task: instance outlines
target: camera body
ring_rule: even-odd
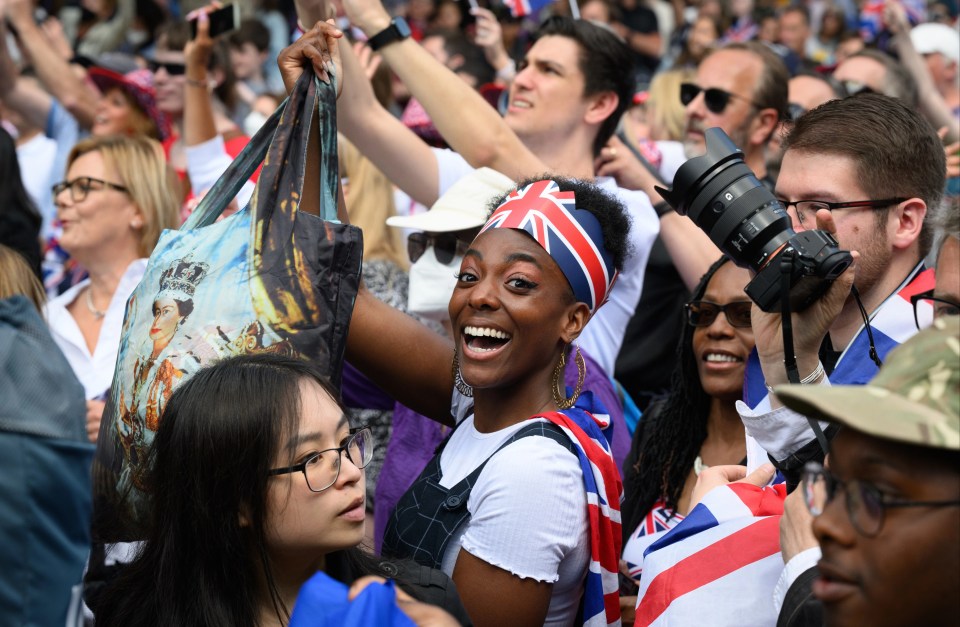
[[[851,253],[841,249],[831,234],[821,230],[795,231],[784,206],[770,193],[745,164],[740,150],[719,127],[705,130],[707,154],[686,161],[676,173],[672,189],[655,188],[679,214],[688,216],[739,266],[752,270],[756,275],[746,287],[746,293],[765,312],[781,311],[783,275],[789,273],[789,301],[792,311],[801,311],[817,300],[852,262]]]

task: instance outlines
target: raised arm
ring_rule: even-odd
[[[429,206],[438,199],[439,177],[436,161],[429,146],[380,105],[358,59],[349,46],[343,45],[340,52],[343,63],[343,93],[338,105],[338,125],[341,132],[395,184],[417,202]],[[294,0],[300,24],[311,25],[330,17],[328,5],[325,0]]]
[[[51,46],[43,32],[33,19],[31,0],[8,0],[6,12],[10,24],[17,32],[20,45],[29,56],[40,80],[53,96],[57,100],[74,116],[82,127],[88,129],[92,126],[96,111],[98,94],[75,73],[68,62]]]
[[[50,95],[34,84],[21,78],[6,45],[8,32],[3,11],[0,11],[0,98],[6,106],[15,111],[25,118],[33,125],[40,128],[45,128],[52,103],[52,99]]]
[[[347,357],[351,362],[396,399],[418,412],[446,424],[451,424],[450,403],[453,381],[451,370],[453,351],[451,343],[405,314],[379,301],[365,288],[361,287],[353,310],[347,344]],[[319,76],[326,76],[325,60],[339,61],[335,50],[325,57],[325,44],[336,49],[336,42],[329,36],[323,44],[317,34],[326,26],[319,26],[282,52],[278,62],[288,93],[292,88],[305,65],[310,62]],[[303,187],[301,209],[316,214],[319,210],[319,191],[315,177],[308,177]],[[314,130],[311,135],[308,151],[307,172],[319,170],[320,149],[318,135]],[[340,219],[346,221],[346,211],[339,211]],[[316,129],[318,125],[315,120],[311,128]],[[338,102],[338,122],[341,107]]]
[[[458,152],[474,167],[491,167],[516,180],[548,169],[520,140],[496,111],[479,94],[433,57],[415,41],[408,38],[385,46],[380,52],[393,70],[403,81],[429,114],[440,133],[451,147]],[[391,18],[379,0],[344,0],[344,6],[353,24],[358,27],[370,38],[390,25]]]

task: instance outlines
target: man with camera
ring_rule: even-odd
[[[748,434],[748,456],[754,464],[768,456],[791,480],[808,460],[822,458],[821,446],[806,418],[782,406],[770,388],[789,382],[784,364],[794,357],[801,384],[865,384],[876,372],[886,353],[917,331],[910,296],[933,287],[933,271],[925,269],[922,261],[931,247],[932,234],[923,222],[929,208],[938,206],[944,189],[945,158],[936,133],[925,119],[898,100],[877,94],[863,94],[846,99],[831,101],[799,118],[785,141],[785,153],[775,195],[785,205],[796,230],[821,229],[833,234],[842,249],[855,251],[855,261],[814,304],[791,315],[793,355],[785,354],[782,315],[753,309],[753,325],[757,349],[750,362],[745,384],[745,403],[737,404]],[[919,324],[929,323],[933,311],[923,300],[916,305]],[[836,429],[823,424],[829,438]]]

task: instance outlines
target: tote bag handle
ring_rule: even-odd
[[[214,223],[227,207],[267,155],[283,116],[291,101],[302,101],[302,115],[306,115],[309,129],[314,108],[319,109],[320,129],[321,137],[327,137],[326,133],[336,133],[336,77],[331,74],[331,83],[321,82],[308,65],[296,83],[292,96],[285,99],[250,140],[200,202],[179,229],[185,231],[204,227]],[[332,157],[325,152],[321,161],[320,173],[321,181],[321,219],[338,223],[336,212],[337,202],[336,181],[339,176],[335,144]],[[316,96],[313,103],[307,103],[310,79],[314,82]],[[333,103],[332,107],[323,107],[324,103]]]

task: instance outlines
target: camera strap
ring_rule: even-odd
[[[799,373],[793,341],[791,308],[790,303],[790,295],[791,279],[793,270],[794,254],[793,249],[787,249],[780,255],[781,289],[781,311],[782,335],[784,350],[784,363],[788,380],[792,384],[801,384],[801,379]],[[816,438],[825,457],[828,453],[829,443],[817,420],[807,417],[808,422]]]

